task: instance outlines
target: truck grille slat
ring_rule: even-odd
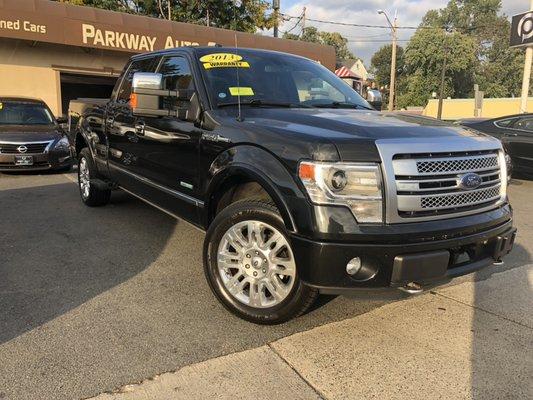
[[[486,201],[499,198],[500,192],[500,185],[486,189],[450,195],[429,196],[420,198],[420,205],[422,209],[449,208],[460,206],[466,206],[478,203],[485,203]]]
[[[490,156],[492,157],[474,158],[465,158],[446,160],[424,161],[417,161],[416,163],[418,172],[423,174],[432,173],[441,173],[473,171],[485,170],[485,169],[498,167],[498,160],[497,156]]]

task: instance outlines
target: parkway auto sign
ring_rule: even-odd
[[[519,14],[512,17],[511,35],[510,42],[510,46],[516,47],[517,46],[524,46],[533,45],[533,10],[525,13]]]

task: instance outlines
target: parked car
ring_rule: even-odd
[[[16,97],[0,97],[0,171],[41,170],[69,170],[72,165],[72,147],[66,134],[60,125],[66,121],[56,119],[48,107],[42,100]]]
[[[501,117],[492,119],[480,118],[464,119],[457,122],[461,125],[488,134],[497,138],[502,141],[504,147],[511,160],[513,171],[533,177],[533,113],[527,113]]]
[[[492,264],[511,250],[515,235],[507,192],[506,168],[501,143],[495,138],[433,119],[374,111],[361,96],[319,63],[298,56],[262,50],[226,48],[180,48],[134,56],[126,66],[107,104],[86,102],[76,128],[76,150],[79,161],[79,191],[86,206],[102,206],[109,201],[112,189],[121,189],[166,212],[207,231],[203,250],[205,274],[212,290],[222,304],[238,316],[257,323],[269,324],[283,322],[308,310],[319,292],[336,294],[360,292],[372,297],[393,293],[415,293]]]

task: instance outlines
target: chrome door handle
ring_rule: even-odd
[[[144,136],[145,132],[145,123],[142,121],[135,123],[135,134],[140,136]]]

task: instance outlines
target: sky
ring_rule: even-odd
[[[306,17],[315,19],[361,24],[371,24],[386,25],[385,16],[376,14],[378,9],[383,9],[392,19],[397,9],[398,26],[417,26],[427,11],[431,9],[443,8],[449,0],[281,0],[281,13],[293,16],[299,16],[302,12],[304,5],[307,9]],[[384,29],[349,27],[311,22],[307,22],[307,26],[316,26],[319,30],[330,31],[338,31],[349,40],[349,48],[356,56],[362,59],[368,68],[373,54],[383,45],[391,41],[390,30]],[[526,11],[530,0],[502,0],[502,12],[508,16]],[[414,30],[401,29],[398,35],[400,45],[404,46]],[[284,23],[280,28],[281,31],[286,31],[292,28],[296,21],[295,19]],[[299,27],[297,27],[291,33],[299,33]]]

